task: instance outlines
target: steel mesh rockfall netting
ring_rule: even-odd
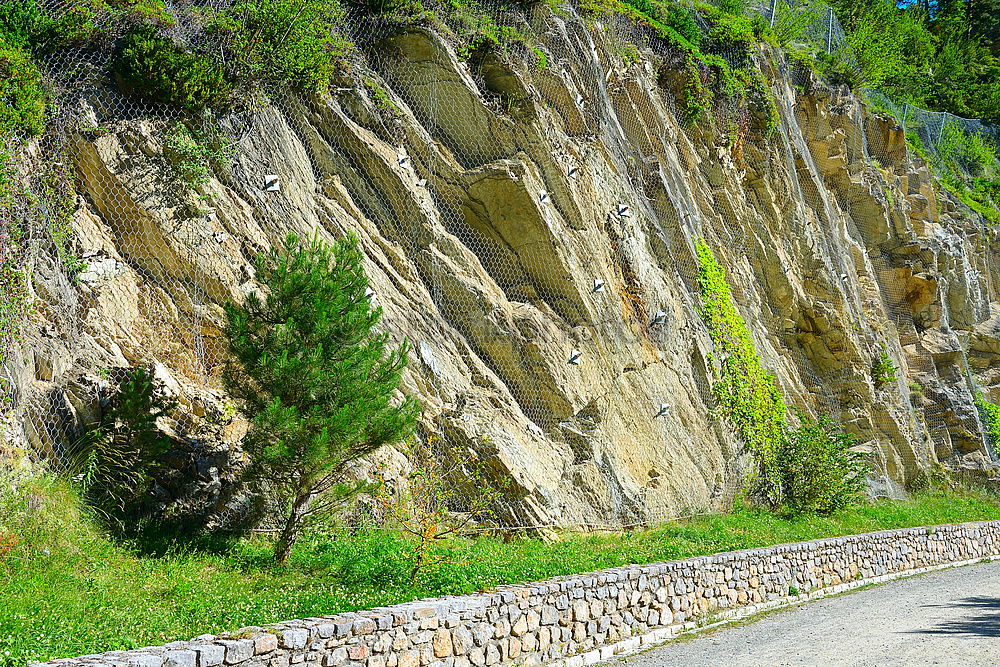
[[[766,244],[768,221],[731,216],[708,201],[684,210],[664,203],[690,200],[684,181],[666,170],[661,156],[675,153],[679,137],[651,134],[646,118],[684,113],[670,94],[640,90],[654,64],[677,54],[623,16],[607,16],[600,31],[583,30],[576,6],[564,5],[556,22],[541,21],[523,6],[483,6],[493,25],[527,35],[534,47],[512,57],[545,59],[521,90],[500,79],[503,63],[482,61],[463,69],[486,104],[482,112],[460,117],[469,91],[450,69],[445,36],[433,31],[421,58],[403,57],[398,26],[384,18],[353,19],[341,28],[359,47],[352,55],[352,75],[324,98],[275,84],[241,93],[226,113],[190,113],[123,94],[108,72],[114,42],[127,26],[105,25],[106,45],[59,49],[43,62],[53,88],[54,111],[37,159],[48,165],[46,182],[28,182],[36,196],[1,214],[29,224],[17,261],[38,278],[59,368],[36,368],[34,381],[18,380],[30,364],[12,354],[4,359],[6,401],[15,405],[30,443],[58,469],[65,466],[64,446],[79,436],[79,414],[56,385],[83,374],[110,383],[120,361],[168,368],[192,399],[169,427],[181,441],[210,437],[234,445],[239,435],[222,426],[208,434],[205,421],[226,419],[204,412],[221,404],[219,306],[229,295],[216,271],[225,257],[238,281],[253,284],[246,258],[283,234],[284,224],[341,231],[339,206],[349,199],[358,215],[395,242],[409,262],[405,268],[378,266],[389,280],[413,270],[430,295],[423,317],[459,331],[486,363],[507,354],[518,357],[504,379],[531,435],[587,445],[577,454],[610,479],[618,473],[610,444],[588,434],[594,420],[582,411],[568,416],[536,380],[542,363],[533,349],[563,350],[567,383],[583,362],[657,354],[696,334],[679,328],[678,321],[699,321],[700,297],[690,239],[702,236],[732,257],[733,295],[761,338],[787,342],[787,320],[752,289],[764,266],[801,254],[798,240],[818,225],[830,264],[819,271],[830,284],[829,300],[864,313],[863,295],[845,278],[855,270],[837,248],[849,247],[859,231],[839,224],[828,197],[793,180],[784,203],[805,202],[805,210],[787,216],[788,231],[777,248]],[[596,184],[584,165],[598,144],[618,180],[600,185],[604,215],[597,225],[615,273],[565,271],[552,265],[553,249],[498,233],[480,204],[455,179],[459,171],[517,182],[536,178],[520,166],[517,146],[510,139],[538,99],[553,129],[577,150],[552,155],[540,182],[526,191],[557,243],[577,232],[566,225],[570,189]],[[552,313],[559,326],[538,333],[521,349],[506,342],[476,290],[459,288],[445,245],[454,241],[469,249],[509,302]],[[858,417],[848,368],[822,372],[803,346],[789,344],[769,351],[768,362],[793,367],[802,385],[784,387],[792,404],[847,422]],[[843,32],[828,6],[772,2],[756,8],[768,22],[820,50],[853,63]],[[52,189],[88,193],[87,208],[112,237],[85,247],[56,247]],[[693,499],[680,510],[657,505],[652,486],[631,497],[607,500],[615,509],[584,524],[615,529],[708,510],[718,497]],[[883,350],[900,359],[899,343],[914,326],[904,296],[884,282],[880,293],[895,330],[879,330],[859,316],[847,323],[873,361]],[[113,279],[130,280],[137,312],[112,325],[125,331],[115,339],[143,343],[131,349],[116,349],[86,317],[103,283]],[[197,12],[182,4],[167,7],[175,22],[160,31],[180,44],[219,59],[226,45],[204,31],[206,13],[223,11],[229,4],[218,1]],[[774,141],[789,174],[805,173],[803,184],[824,180],[794,126],[796,110],[786,97],[777,96],[782,121]],[[186,132],[211,137],[217,155],[204,158],[218,187],[180,173],[159,147]],[[432,402],[450,394],[440,355],[473,353],[439,348],[435,340],[415,340],[414,362],[428,367],[420,391]],[[289,163],[259,164],[244,158],[264,151],[279,125],[300,141],[307,170],[293,173]],[[937,154],[947,119],[906,106],[896,116]],[[635,272],[633,256],[639,243],[648,243],[676,273],[651,290]],[[744,102],[719,97],[711,121],[742,137],[752,118]],[[901,376],[893,390],[898,394],[873,430],[889,433],[902,418],[918,423]],[[414,336],[406,302],[385,303],[383,326],[397,342]],[[660,408],[673,402],[662,387],[645,386],[648,420],[662,419],[663,434],[685,426]],[[297,212],[282,191],[294,185],[323,195],[324,206]],[[509,525],[540,526],[517,496],[500,513]],[[735,45],[719,54],[734,68],[748,63],[749,53]],[[861,133],[849,151],[888,161]],[[234,226],[253,219],[254,242],[234,241]],[[894,256],[872,258],[877,278],[894,268]],[[713,404],[707,376],[693,389],[706,404]],[[991,128],[963,120],[962,131],[988,134]],[[237,193],[246,216],[222,221],[230,214]],[[114,154],[99,140],[110,133],[121,137]],[[67,268],[59,263],[75,251],[85,266]],[[625,311],[614,299],[619,289],[631,300]],[[290,163],[301,157],[270,150]],[[698,128],[682,129],[697,141]],[[117,179],[106,164],[128,176]],[[169,210],[169,225],[157,214]],[[70,169],[68,151],[78,156]]]

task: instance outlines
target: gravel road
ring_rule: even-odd
[[[939,571],[833,597],[807,602],[742,625],[734,625],[669,643],[640,654],[604,663],[610,667],[720,666],[797,665],[962,665],[1000,665],[1000,561]]]

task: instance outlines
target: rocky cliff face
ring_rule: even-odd
[[[226,483],[228,452],[244,428],[219,387],[221,304],[255,287],[251,258],[293,232],[330,238],[350,230],[359,235],[387,330],[415,345],[405,389],[421,396],[425,428],[488,457],[497,476],[513,480],[505,519],[523,525],[626,525],[725,506],[738,486],[747,460],[731,427],[712,413],[712,343],[699,316],[694,240],[704,238],[722,263],[759,350],[792,405],[809,413],[826,412],[857,434],[876,462],[873,492],[896,495],[939,462],[954,469],[992,469],[973,399],[974,380],[988,391],[1000,383],[994,239],[938,186],[891,119],[871,113],[847,89],[829,89],[767,50],[753,54],[779,103],[780,126],[769,133],[761,111],[733,109],[739,132],[721,122],[680,123],[670,77],[642,47],[637,58],[622,58],[623,31],[537,6],[527,19],[549,61],[541,71],[514,59],[490,58],[471,69],[443,37],[416,29],[371,41],[363,66],[327,99],[272,94],[244,118],[222,121],[238,141],[232,162],[192,189],[165,169],[164,140],[168,121],[156,113],[122,114],[92,91],[80,93],[65,140],[80,196],[73,222],[87,266],[74,286],[49,262],[34,266],[40,306],[15,372],[29,441],[49,449],[98,409],[101,388],[116,369],[149,362],[181,401],[172,430],[177,439],[175,494],[194,478],[215,490]],[[895,382],[877,388],[870,369],[884,350],[900,369]]]

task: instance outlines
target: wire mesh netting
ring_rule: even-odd
[[[840,163],[900,165],[897,145],[877,144],[859,105],[842,114],[843,153],[818,154],[796,128],[803,110],[788,93],[773,96],[782,122],[764,150],[746,139],[762,115],[737,96],[717,95],[708,125],[658,121],[685,115],[670,74],[684,64],[676,51],[624,16],[607,16],[594,31],[569,3],[550,16],[537,7],[483,4],[481,19],[530,43],[463,55],[447,24],[406,29],[384,16],[350,16],[338,29],[352,44],[349,77],[338,78],[329,95],[303,94],[279,83],[238,91],[226,112],[188,112],[136,98],[108,73],[126,24],[102,26],[107,45],[59,49],[45,61],[56,110],[36,152],[21,154],[29,195],[2,213],[5,229],[26,225],[16,256],[6,257],[33,277],[39,312],[30,350],[3,339],[3,391],[33,450],[59,469],[92,409],[79,396],[106,396],[129,367],[146,364],[183,402],[165,428],[192,454],[184,463],[213,484],[243,434],[219,379],[224,352],[221,304],[255,288],[252,258],[290,232],[334,238],[351,229],[360,236],[384,326],[395,341],[412,340],[415,350],[406,389],[421,395],[441,440],[489,454],[513,483],[499,516],[507,526],[629,527],[710,511],[728,501],[745,471],[738,440],[713,412],[711,342],[701,322],[695,239],[704,238],[726,264],[735,300],[792,406],[848,424],[879,457],[875,493],[889,494],[927,464],[938,437],[928,431],[929,407],[913,402],[904,372],[882,389],[857,374],[887,353],[903,371],[919,332],[941,319],[931,304],[916,312],[910,295],[944,271],[933,257],[921,266],[906,243],[864,243],[874,232],[856,226],[857,191],[828,182]],[[832,12],[822,4],[770,2],[756,9],[773,27],[853,64],[846,39]],[[948,145],[951,129],[990,138],[989,127],[876,98],[944,164],[967,165]],[[158,33],[191,50],[220,59],[230,44],[204,27],[228,2],[173,6]],[[981,254],[978,264],[962,253],[974,323],[994,296],[985,232],[964,241]],[[900,177],[869,169],[885,219]],[[736,44],[719,53],[731,67],[755,67],[761,57]],[[751,195],[734,194],[725,171],[744,171]],[[797,292],[798,320],[770,293]],[[237,515],[246,508],[222,498],[218,512]],[[729,142],[708,154],[705,141],[725,136]],[[982,431],[971,414],[970,440]],[[868,259],[851,256],[864,244]]]

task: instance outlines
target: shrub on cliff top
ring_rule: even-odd
[[[998,148],[987,138],[975,131],[966,132],[961,123],[955,120],[944,122],[937,147],[946,178],[962,181],[968,178],[978,178],[996,176],[1000,170],[1000,158],[998,158]]]
[[[172,14],[168,12],[163,0],[76,0],[68,6],[57,9],[45,6],[38,0],[0,3],[0,32],[20,46],[37,53],[45,53],[64,45],[83,45],[98,37],[108,37],[129,26],[146,25],[171,26],[176,22]]]
[[[227,100],[230,88],[221,71],[208,57],[188,51],[162,36],[152,26],[144,26],[126,33],[111,69],[123,91],[129,94],[159,103],[165,103],[190,111],[196,111],[208,106],[220,106]]]
[[[44,31],[49,19],[37,2],[29,0],[21,2],[0,2],[0,36],[10,45],[26,50],[30,48],[34,38]]]
[[[354,45],[339,32],[347,14],[338,0],[252,0],[248,2],[238,2],[220,13],[206,28],[206,32],[225,38],[232,57],[228,66],[233,76],[241,80],[271,82],[291,82],[310,90],[324,91],[332,77],[347,70]]]

